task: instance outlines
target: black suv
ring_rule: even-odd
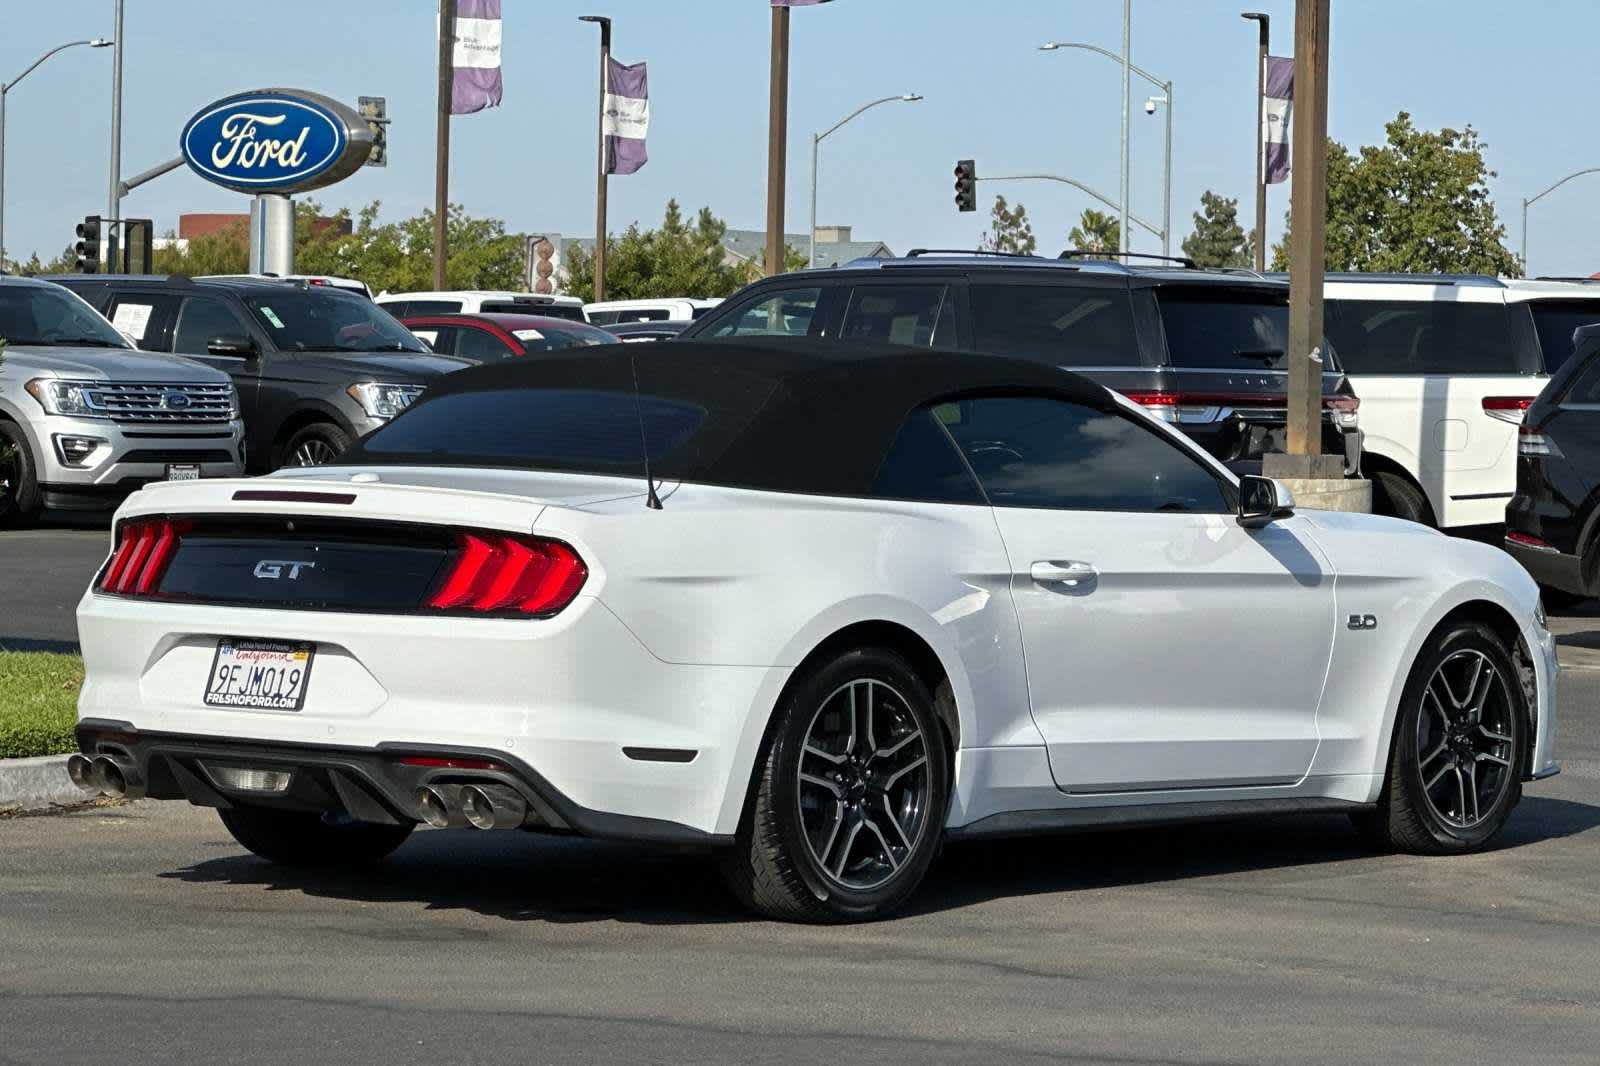
[[[327,286],[257,278],[191,279],[178,276],[65,275],[48,278],[83,297],[144,350],[175,353],[205,362],[229,373],[236,384],[246,429],[246,467],[255,474],[287,465],[318,465],[333,459],[356,438],[378,427],[411,403],[436,377],[470,364],[434,354],[395,319],[361,295]]]
[[[1127,396],[1186,433],[1240,473],[1259,473],[1261,455],[1284,448],[1288,286],[1251,272],[1196,269],[1187,259],[1164,260],[1154,267],[1091,259],[1069,251],[1062,258],[918,251],[899,259],[859,259],[836,269],[804,271],[761,280],[735,294],[684,331],[683,338],[783,335],[832,340],[860,338],[1023,358],[1069,368]],[[1359,471],[1358,401],[1325,341],[1323,451],[1344,456],[1347,475]]]

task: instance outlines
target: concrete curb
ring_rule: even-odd
[[[60,806],[76,806],[91,802],[93,798],[70,782],[66,770],[67,755],[0,760],[0,810],[31,810]]]

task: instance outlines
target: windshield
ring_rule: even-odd
[[[559,327],[521,328],[512,330],[513,334],[523,346],[526,352],[552,352],[581,347],[615,343],[617,338],[604,330],[574,323],[570,326]]]
[[[1573,331],[1580,326],[1600,323],[1600,301],[1594,300],[1577,301],[1539,301],[1531,304],[1532,315],[1544,360],[1546,373],[1554,375],[1573,353]]]
[[[429,354],[429,350],[387,312],[358,295],[324,287],[317,289],[275,288],[244,294],[244,301],[254,317],[272,338],[276,348],[287,351],[345,351],[352,352],[389,351]]]
[[[128,341],[85,302],[75,295],[54,285],[22,284],[0,285],[0,337],[10,344],[20,346],[87,346],[117,348],[130,348]]]
[[[1189,290],[1172,287],[1158,290],[1157,295],[1171,365],[1184,368],[1239,370],[1283,369],[1288,327],[1288,301],[1277,302],[1252,291],[1228,291],[1223,289]]]

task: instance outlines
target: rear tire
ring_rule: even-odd
[[[1478,622],[1460,622],[1429,638],[1418,657],[1405,686],[1393,736],[1387,774],[1375,811],[1362,813],[1353,820],[1368,841],[1387,849],[1423,855],[1457,854],[1481,849],[1499,833],[1520,799],[1524,747],[1528,743],[1526,697],[1518,671],[1501,638],[1490,628]]]
[[[43,511],[43,494],[37,480],[37,468],[25,435],[14,423],[0,419],[0,528],[29,526],[34,523]]]
[[[325,465],[333,462],[352,444],[352,437],[337,425],[327,422],[318,422],[303,427],[294,434],[285,445],[281,457],[281,467],[301,467]]]
[[[1380,471],[1372,474],[1374,513],[1391,516],[1430,526],[1436,525],[1425,495],[1421,489],[1401,474],[1388,471]]]
[[[786,692],[775,711],[773,733],[758,762],[755,792],[731,853],[724,858],[724,874],[735,895],[749,907],[775,919],[811,922],[865,921],[885,917],[905,902],[922,880],[940,845],[949,796],[948,746],[928,688],[902,656],[888,649],[866,648],[844,652],[806,671]]]
[[[221,821],[238,843],[261,858],[280,865],[303,868],[355,868],[371,865],[386,857],[406,841],[415,826],[407,824],[395,826],[349,821],[334,821],[331,816],[313,812],[285,811],[255,807],[235,807],[218,811]]]

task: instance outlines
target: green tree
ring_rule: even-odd
[[[762,273],[761,264],[755,262],[741,266],[729,263],[723,241],[727,226],[706,207],[700,209],[692,225],[685,221],[678,201],[669,199],[660,228],[645,231],[635,221],[619,236],[608,237],[605,286],[607,299],[632,299],[675,296],[706,297],[725,296]],[[593,255],[574,242],[565,255],[566,291],[588,301],[594,297],[594,266]],[[786,267],[792,271],[806,266],[806,256],[786,246]]]
[[[1385,126],[1386,140],[1382,146],[1362,146],[1356,154],[1332,139],[1328,143],[1326,265],[1331,270],[1383,272],[1455,272],[1521,277],[1524,264],[1505,245],[1506,228],[1498,219],[1486,182],[1497,175],[1484,163],[1484,143],[1473,127],[1418,130],[1406,111]],[[1288,269],[1288,233],[1273,249],[1273,269]]]
[[[991,229],[980,237],[980,248],[987,251],[1026,254],[1035,254],[1037,245],[1025,207],[1020,201],[1014,209],[1009,208],[1005,197],[997,195],[991,213]]]
[[[1068,234],[1068,246],[1075,250],[1097,253],[1111,253],[1120,250],[1120,221],[1115,217],[1091,208],[1086,208],[1082,213],[1078,224]],[[1097,255],[1090,258],[1112,258],[1108,255]]]
[[[42,260],[36,250],[25,263],[11,262],[9,269],[27,276],[34,276],[76,272],[76,252],[74,246],[69,245],[51,260]]]
[[[166,235],[169,240],[167,246],[155,249],[152,253],[152,271],[158,274],[183,274],[191,277],[215,274],[239,274],[248,270],[248,229],[246,223],[241,222],[202,237],[190,238],[182,249],[174,244],[175,234],[169,231]]]
[[[1194,230],[1181,244],[1183,254],[1202,267],[1248,267],[1253,262],[1253,237],[1246,234],[1238,220],[1238,199],[1226,198],[1207,190],[1201,196],[1202,210],[1193,214]]]

